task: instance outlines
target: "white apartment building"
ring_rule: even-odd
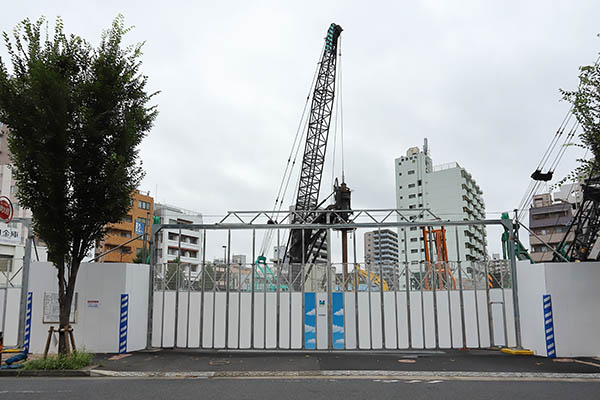
[[[188,229],[164,229],[160,231],[157,241],[157,264],[173,261],[180,257],[180,262],[186,265],[186,273],[189,266],[193,275],[199,274],[199,266],[202,262],[203,250],[203,234],[199,229],[193,228]],[[165,224],[202,224],[203,221],[201,213],[170,205],[156,203],[154,207],[154,215],[160,218],[160,223]]]
[[[384,278],[390,282],[395,278],[394,271],[398,264],[399,259],[398,248],[398,234],[390,229],[382,229],[364,233],[364,246],[365,262],[369,267],[369,271],[379,273],[381,267]]]
[[[418,209],[427,209],[443,220],[474,220],[485,219],[485,207],[482,197],[482,191],[470,174],[456,162],[434,166],[431,157],[417,147],[408,148],[406,156],[395,159],[396,193],[397,209],[408,209],[405,213],[412,220],[432,218]],[[457,249],[462,261],[483,260],[486,256],[486,229],[481,225],[458,227],[458,247],[454,228],[446,228],[446,239],[449,262],[458,260]],[[419,262],[425,260],[425,247],[422,229],[414,227],[405,229],[400,227],[399,232],[400,261],[410,261],[412,271],[419,271]]]

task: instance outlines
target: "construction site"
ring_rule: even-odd
[[[364,350],[503,348],[508,352],[547,356],[600,356],[600,345],[591,338],[600,334],[596,306],[599,299],[592,285],[600,280],[597,240],[600,223],[600,177],[581,177],[576,203],[560,231],[552,231],[554,242],[544,241],[546,224],[528,224],[525,218],[542,185],[550,180],[579,126],[570,109],[538,166],[534,167],[531,183],[519,206],[508,208],[500,218],[487,219],[478,185],[459,165],[435,169],[443,173],[458,173],[465,183],[457,188],[461,200],[474,205],[453,218],[438,214],[421,200],[406,208],[358,209],[352,206],[352,194],[359,191],[345,177],[344,162],[340,67],[342,27],[334,23],[327,28],[318,64],[272,208],[261,210],[233,210],[217,220],[206,223],[174,224],[155,216],[149,235],[150,265],[125,265],[125,271],[104,269],[101,274],[113,274],[122,287],[103,293],[91,286],[98,277],[91,263],[82,265],[78,296],[114,306],[112,311],[81,305],[73,317],[79,320],[74,339],[94,351],[125,352],[148,348],[178,347],[207,349]],[[52,291],[52,265],[28,259],[22,287],[4,290],[5,341],[43,353],[47,338],[45,321],[31,317],[31,310],[45,308],[44,293]],[[158,263],[159,234],[165,230],[177,236],[200,233],[204,258],[199,268],[193,268],[179,257],[185,249],[180,240],[171,240],[178,256],[176,263]],[[407,186],[415,199],[426,198],[425,175],[430,166],[427,140],[422,148],[407,152]],[[127,306],[128,324],[116,334],[97,335],[100,325],[119,324],[115,312],[119,298]],[[323,184],[327,155],[340,150],[342,163],[331,168],[333,188]],[[521,239],[530,236],[537,253],[548,253],[538,264]],[[490,241],[501,243],[502,253],[498,258],[488,254],[487,246]],[[531,213],[531,222],[543,214],[554,229],[553,214]],[[499,237],[486,235],[489,226],[504,233]],[[415,170],[411,163],[422,159],[425,171]],[[21,303],[20,313],[8,316],[16,301]],[[248,261],[232,261],[235,254],[247,254]],[[209,257],[223,254],[219,262],[210,261]]]

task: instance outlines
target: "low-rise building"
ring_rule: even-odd
[[[143,237],[144,233],[150,234],[150,226],[152,219],[154,208],[154,201],[149,192],[142,192],[136,189],[131,196],[131,208],[128,213],[121,222],[109,225],[107,234],[104,239],[97,244],[96,249],[96,256],[100,255],[118,247],[118,249],[107,254],[101,257],[98,261],[105,262],[123,262],[132,263],[138,256],[141,257],[143,252],[147,251],[148,245],[143,251],[144,243]],[[138,240],[131,240],[141,235],[143,235]]]

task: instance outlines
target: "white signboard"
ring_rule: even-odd
[[[0,243],[18,244],[21,243],[21,228],[12,226],[13,224],[0,223]]]
[[[43,323],[59,323],[59,315],[60,311],[58,293],[52,292],[44,292],[43,315]],[[76,322],[77,307],[77,303],[78,293],[74,293],[69,319],[70,324]]]

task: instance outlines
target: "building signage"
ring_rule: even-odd
[[[58,293],[54,292],[44,292],[43,313],[43,323],[59,323],[59,317],[60,313],[59,300]],[[69,319],[70,323],[76,323],[78,293],[74,293],[72,301]]]
[[[135,221],[135,227],[134,229],[136,234],[144,234],[145,232],[145,225],[144,223],[139,221]]]
[[[8,223],[12,220],[13,216],[13,208],[12,203],[8,197],[4,196],[0,196],[0,218],[3,222]]]
[[[21,227],[14,227],[9,224],[4,223],[0,222],[0,243],[9,244],[17,244],[21,243]]]

